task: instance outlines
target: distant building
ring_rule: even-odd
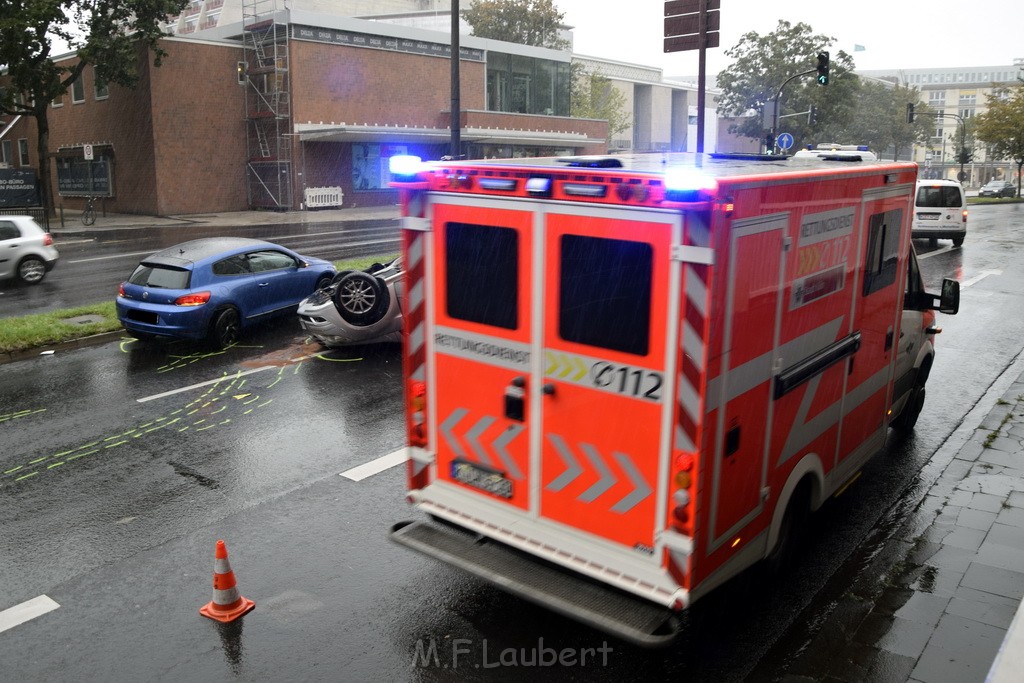
[[[921,167],[923,177],[956,179],[961,167],[956,158],[958,127],[958,118],[968,120],[984,112],[987,107],[987,96],[998,87],[1018,84],[1023,68],[1021,64],[997,66],[962,67],[939,69],[869,70],[857,73],[917,88],[921,91],[921,101],[937,112],[950,115],[946,117],[936,117],[933,132],[927,144],[914,146],[913,158]],[[966,186],[977,187],[992,179],[1012,180],[1016,169],[1012,161],[992,158],[983,142],[977,141],[974,147],[973,161],[964,166]]]

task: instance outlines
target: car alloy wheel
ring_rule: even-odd
[[[378,322],[384,315],[390,303],[387,287],[380,279],[361,271],[355,271],[347,274],[338,281],[334,299],[337,309],[344,320],[353,325],[364,326]]]
[[[37,257],[33,256],[29,256],[22,260],[18,266],[17,275],[20,282],[30,285],[39,283],[45,275],[45,263]]]
[[[222,349],[231,345],[237,342],[240,334],[240,318],[237,310],[233,308],[226,308],[217,313],[211,326],[209,337],[210,342],[218,349]]]

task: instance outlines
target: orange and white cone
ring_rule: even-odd
[[[255,602],[241,596],[238,590],[235,577],[228,560],[228,554],[223,540],[218,540],[216,545],[213,581],[213,599],[198,610],[202,615],[224,623],[230,622],[244,615],[255,607]]]

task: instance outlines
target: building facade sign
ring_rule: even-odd
[[[451,46],[447,44],[377,35],[328,28],[291,24],[292,39],[368,48],[380,49],[449,58],[451,54]],[[460,47],[460,55],[463,60],[482,62],[485,60],[484,50]]]

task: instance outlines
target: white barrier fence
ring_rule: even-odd
[[[307,209],[311,209],[327,207],[341,207],[343,200],[343,192],[341,187],[316,187],[316,188],[305,188],[305,205]]]

